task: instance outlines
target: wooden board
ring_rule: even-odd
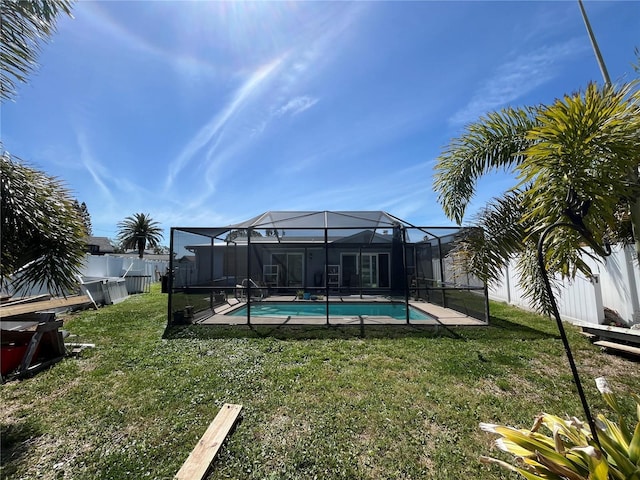
[[[36,302],[48,300],[51,298],[51,294],[42,294],[36,296],[17,298],[19,299],[13,299],[3,302],[0,306],[4,307]]]
[[[20,315],[59,308],[81,305],[92,303],[88,296],[83,295],[64,298],[57,298],[45,301],[4,307],[0,307],[0,315],[2,318],[12,316]]]
[[[587,338],[591,340],[599,338],[596,335],[588,332],[582,331],[580,333]]]
[[[242,409],[242,405],[230,404],[224,404],[222,408],[210,425],[174,478],[174,480],[202,480],[206,474],[225,439],[235,423]]]
[[[608,349],[615,350],[632,354],[640,356],[640,347],[636,347],[619,343],[606,341],[597,341],[593,344]]]

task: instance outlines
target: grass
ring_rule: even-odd
[[[498,468],[479,464],[481,454],[494,454],[491,437],[477,429],[480,420],[526,427],[540,411],[583,417],[557,330],[550,320],[494,302],[491,326],[436,331],[409,327],[391,328],[307,328],[188,327],[166,330],[166,298],[155,287],[150,294],[135,296],[117,305],[67,316],[64,328],[76,336],[73,341],[96,343],[96,349],[86,350],[79,359],[69,358],[30,379],[7,383],[0,388],[2,439],[2,478],[81,479],[172,479],[223,403],[243,404],[243,419],[225,444],[211,472],[210,479],[403,479],[518,478]],[[640,370],[635,362],[602,353],[569,326],[570,340],[593,411],[606,410],[595,388],[594,378],[604,375],[619,393],[640,392]]]

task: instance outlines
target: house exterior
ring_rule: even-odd
[[[446,257],[461,229],[456,227],[421,227],[412,225],[390,214],[380,211],[298,211],[294,212],[270,211],[241,223],[222,227],[175,227],[171,229],[170,301],[170,317],[186,305],[198,309],[204,293],[233,295],[237,288],[251,280],[252,284],[268,290],[270,295],[290,295],[300,291],[330,295],[377,295],[403,299],[418,298],[442,304],[456,301],[450,291],[464,285],[465,290],[484,293],[485,286],[476,279],[460,278],[451,258]],[[486,316],[486,307],[476,307],[480,316]],[[208,308],[205,301],[201,308]]]
[[[115,250],[108,237],[104,237],[88,236],[86,244],[87,244],[86,251],[92,255],[100,255],[111,254],[115,252]]]

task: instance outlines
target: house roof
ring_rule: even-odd
[[[108,237],[88,236],[86,242],[88,246],[98,246],[98,253],[114,253],[114,248],[110,241]]]

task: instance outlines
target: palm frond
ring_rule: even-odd
[[[118,239],[124,249],[138,249],[139,257],[143,259],[144,251],[148,245],[151,248],[159,246],[163,237],[162,230],[159,223],[153,220],[149,214],[137,213],[128,217],[118,223],[119,232]]]
[[[460,224],[468,204],[475,192],[475,188],[478,178],[494,169],[514,167],[523,160],[523,152],[531,144],[526,133],[535,125],[537,108],[530,107],[517,109],[509,108],[499,112],[493,112],[482,118],[478,122],[467,126],[465,131],[460,137],[454,138],[437,159],[434,177],[434,189],[438,194],[438,199],[448,217]]]
[[[2,265],[0,276],[0,281],[3,287],[10,285],[17,290],[27,286],[43,286],[52,292],[63,294],[76,287],[76,276],[79,272],[83,261],[86,244],[83,223],[74,206],[69,192],[60,180],[27,166],[4,151],[0,157],[1,177]]]
[[[535,229],[541,229],[558,221],[574,221],[567,213],[567,192],[574,191],[588,206],[588,213],[581,219],[586,230],[593,233],[595,242],[602,243],[605,237],[615,237],[620,228],[621,207],[640,199],[640,184],[637,176],[640,153],[640,96],[632,83],[620,88],[590,84],[585,91],[566,96],[538,113],[538,125],[530,130],[528,136],[533,144],[525,151],[526,157],[516,168],[519,172],[521,181],[531,185],[523,201],[528,207],[525,219],[535,224]],[[561,230],[550,233],[550,241],[554,243],[557,252],[566,252],[580,244],[580,239]]]
[[[521,222],[523,211],[521,201],[522,191],[511,191],[506,193],[504,197],[494,199],[481,211],[474,218],[472,222],[478,228],[464,229],[459,237],[451,254],[456,256],[458,260],[457,264],[466,266],[466,272],[471,274],[486,282],[491,283],[499,282],[504,268],[513,256],[519,254],[524,248],[523,239],[526,234],[525,228]]]
[[[552,315],[552,306],[551,301],[547,293],[542,275],[538,264],[536,247],[533,242],[529,242],[527,247],[517,259],[516,269],[520,279],[520,285],[523,297],[529,300],[531,307],[537,311],[545,315]],[[558,296],[561,291],[559,282],[550,270],[549,278],[554,296]]]
[[[26,82],[27,78],[37,66],[37,59],[42,43],[46,41],[55,30],[56,19],[62,12],[70,16],[72,0],[33,0],[29,1],[3,0],[0,4],[1,23],[0,50],[0,81],[1,85],[0,98],[6,100],[13,98],[17,91],[17,84]]]

